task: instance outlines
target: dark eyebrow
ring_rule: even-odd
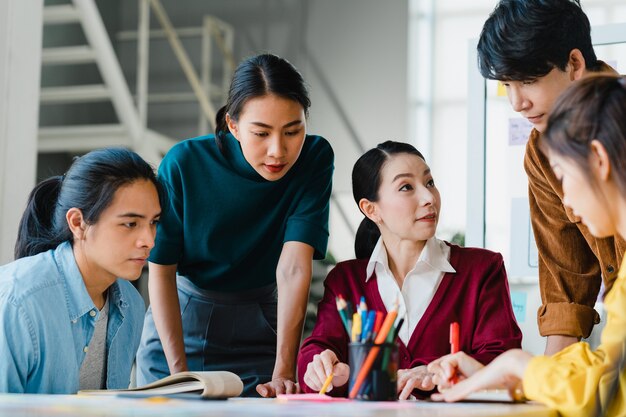
[[[298,119],[293,121],[292,121],[284,125],[283,128],[291,127],[292,126],[302,124],[302,120]],[[261,127],[271,129],[272,127],[273,126],[260,122],[251,122],[251,124]]]
[[[130,212],[128,213],[124,213],[117,216],[119,218],[138,218],[142,219],[146,218],[146,216],[141,214]],[[161,211],[154,216],[152,217],[160,217],[161,215]]]
[[[397,175],[396,175],[392,181],[393,182],[401,178],[413,178],[414,176],[413,174],[409,173],[402,173]],[[429,175],[431,173],[431,169],[429,168],[424,171],[423,176]]]
[[[406,177],[413,178],[414,176],[413,174],[409,173],[402,173],[397,175],[393,178],[392,182],[394,182],[399,179],[402,178]]]

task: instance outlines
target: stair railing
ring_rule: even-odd
[[[148,74],[149,70],[148,59],[149,40],[152,33],[149,26],[150,16],[150,9],[154,12],[175,55],[200,107],[199,131],[204,132],[214,125],[216,110],[210,99],[211,83],[211,39],[213,39],[224,57],[224,69],[222,89],[227,91],[230,80],[229,76],[234,70],[235,64],[232,51],[232,43],[233,39],[232,30],[216,19],[210,16],[204,16],[201,34],[202,38],[202,75],[199,77],[184,47],[181,42],[177,31],[172,24],[160,0],[140,0],[138,34],[138,65],[137,88],[137,101],[142,123],[147,125],[147,105],[149,100],[148,87]]]

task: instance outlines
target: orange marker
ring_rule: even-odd
[[[459,335],[460,331],[460,327],[458,322],[454,322],[450,324],[450,333],[449,340],[451,347],[451,353],[453,354],[459,352],[460,348],[460,337]],[[451,379],[452,383],[454,384],[458,382],[458,377],[455,373]]]

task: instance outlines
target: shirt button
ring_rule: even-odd
[[[607,270],[609,273],[613,273],[615,270],[614,266],[613,265],[609,265],[607,266]]]
[[[72,323],[75,324],[77,323],[77,319],[75,319],[71,320]]]
[[[96,315],[96,314],[95,310],[91,310],[89,313],[91,317],[95,317]]]
[[[86,354],[88,351],[88,346],[85,346],[83,349],[83,350]]]

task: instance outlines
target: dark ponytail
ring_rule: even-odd
[[[400,142],[386,141],[369,150],[357,160],[353,168],[352,175],[352,181],[353,197],[358,206],[360,200],[364,198],[374,203],[379,200],[378,192],[381,182],[381,175],[382,169],[386,161],[393,155],[405,153],[415,155],[424,160],[423,156],[416,148],[409,144]],[[371,255],[374,248],[380,236],[380,231],[377,225],[366,216],[358,228],[355,239],[355,254],[357,259],[368,259]]]
[[[222,149],[220,132],[228,132],[228,128],[226,122],[227,106],[225,105],[220,108],[217,112],[216,117],[215,128],[215,132],[216,140],[221,150]]]
[[[80,209],[87,224],[95,224],[101,214],[111,203],[117,190],[138,180],[148,180],[155,185],[162,207],[164,195],[162,187],[157,180],[152,167],[134,152],[121,148],[95,150],[75,159],[67,174],[47,179],[38,184],[30,194],[25,211],[20,221],[14,254],[16,259],[37,254],[55,248],[62,242],[72,241],[73,237],[66,220],[66,212],[73,207]]]
[[[215,127],[215,137],[220,150],[223,150],[222,135],[228,132],[226,117],[227,113],[233,120],[237,121],[246,102],[250,99],[272,94],[298,102],[302,107],[306,115],[311,104],[307,87],[301,75],[293,65],[284,59],[272,54],[262,54],[247,59],[238,66],[233,76],[226,105],[219,109],[216,115]]]
[[[25,211],[21,219],[18,229],[18,238],[15,247],[14,254],[16,259],[26,256],[30,253],[34,254],[48,249],[38,250],[42,243],[49,240],[48,234],[52,224],[52,216],[61,187],[63,176],[56,176],[45,180],[38,184],[30,193]],[[63,240],[68,240],[72,237],[70,235]],[[69,234],[69,227],[67,230]]]
[[[381,234],[379,228],[373,221],[366,217],[364,217],[357,230],[355,238],[355,254],[357,259],[369,259],[376,244]]]

